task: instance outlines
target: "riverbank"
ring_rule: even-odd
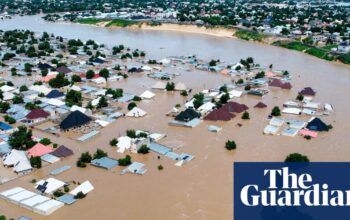
[[[148,30],[157,31],[171,31],[187,33],[207,35],[209,36],[229,38],[239,39],[259,43],[281,47],[291,50],[295,50],[314,57],[328,61],[333,62],[341,63],[346,65],[350,65],[350,54],[331,54],[329,50],[327,52],[325,49],[306,45],[300,43],[286,38],[270,35],[266,35],[246,30],[228,27],[212,27],[183,24],[161,23],[144,22],[126,21],[120,19],[112,20],[85,19],[77,21],[80,24],[91,25],[113,29],[120,28]]]

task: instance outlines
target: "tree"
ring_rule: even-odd
[[[20,85],[19,91],[21,92],[28,91],[28,87],[26,85],[22,85],[21,87]]]
[[[127,166],[131,164],[132,163],[131,159],[132,158],[128,155],[127,154],[125,158],[121,158],[118,160],[119,164],[119,166]]]
[[[95,153],[94,154],[93,159],[99,159],[105,157],[109,156],[108,155],[107,153],[100,149],[97,149]]]
[[[39,141],[39,142],[44,145],[48,145],[51,144],[51,140],[48,138],[44,138]]]
[[[279,107],[277,106],[275,106],[272,110],[271,115],[274,116],[281,116],[281,112]]]
[[[295,98],[299,101],[303,101],[304,97],[302,94],[297,94],[299,95]]]
[[[87,79],[91,79],[95,76],[95,72],[92,70],[88,70],[86,73],[86,77]]]
[[[141,97],[137,96],[134,96],[133,99],[133,101],[141,101],[142,100]]]
[[[78,75],[73,75],[71,78],[72,82],[81,82],[82,80],[80,76]]]
[[[78,192],[74,197],[74,199],[82,199],[86,197],[86,196],[87,195],[82,192]]]
[[[217,65],[217,61],[216,60],[212,60],[208,63],[210,64],[208,65],[212,67]]]
[[[200,93],[196,94],[195,94],[193,98],[195,99],[193,102],[194,108],[196,109],[200,107],[200,106],[204,104],[204,94]]]
[[[24,71],[28,73],[32,72],[32,67],[34,66],[28,63],[25,63],[24,66]]]
[[[172,82],[167,82],[166,86],[166,90],[169,91],[173,91],[175,88],[175,84]]]
[[[78,159],[77,164],[76,162],[77,167],[85,168],[86,167],[86,163],[90,163],[92,159],[92,157],[89,152],[84,152],[86,153],[82,153],[80,157]]]
[[[81,92],[73,90],[69,90],[66,95],[65,100],[66,104],[69,106],[76,105],[81,106],[82,98]]]
[[[108,78],[110,74],[108,70],[109,69],[104,68],[100,70],[99,75],[107,80],[107,78]]]
[[[135,130],[131,129],[126,131],[126,135],[131,138],[136,138],[137,137],[136,132]]]
[[[116,146],[118,144],[118,140],[115,138],[114,138],[109,142],[110,146]]]
[[[223,94],[220,98],[220,103],[222,104],[226,104],[230,98],[230,97],[228,93]]]
[[[38,156],[34,157],[31,157],[30,160],[31,165],[33,168],[37,168],[38,169],[42,167],[42,162],[40,157]]]
[[[22,150],[27,150],[29,147],[29,145],[32,140],[31,141],[32,134],[32,130],[28,129],[24,126],[19,126],[16,131],[15,131],[10,135],[8,143],[15,149]]]
[[[137,106],[135,102],[131,102],[132,103],[129,103],[127,108],[129,109],[127,110],[132,110],[133,108]]]
[[[254,63],[254,59],[252,57],[248,57],[246,60],[248,63],[253,64]]]
[[[308,157],[299,153],[293,153],[291,154],[290,154],[286,157],[285,162],[310,162]]]
[[[82,153],[79,159],[80,161],[86,163],[90,163],[92,159],[92,157],[89,152],[84,152],[86,153]]]
[[[53,195],[56,197],[60,197],[64,195],[64,192],[61,191],[61,189],[59,189],[55,191],[54,190]]]
[[[246,111],[245,111],[242,116],[241,118],[244,120],[249,120],[250,118],[250,116],[248,112]]]
[[[225,143],[225,148],[228,150],[232,150],[236,149],[237,146],[236,145],[235,141],[229,140]]]
[[[0,111],[1,113],[5,113],[10,107],[10,104],[6,102],[0,102]]]
[[[138,151],[138,153],[145,154],[149,153],[149,149],[150,150],[148,146],[144,144],[143,144]]]
[[[188,92],[185,90],[180,93],[181,95],[186,97],[187,95],[188,97]]]
[[[14,98],[12,100],[13,104],[19,104],[24,102],[23,97],[19,95],[18,95],[14,96]]]
[[[108,105],[108,103],[105,97],[103,96],[101,97],[100,98],[96,108],[99,109],[105,107],[109,106]]]
[[[243,84],[244,82],[244,80],[242,79],[240,79],[235,83],[239,84]]]
[[[9,123],[9,124],[13,124],[16,123],[16,120],[13,118],[7,115],[4,116],[5,121]]]
[[[66,78],[65,77],[64,73],[58,73],[56,77],[50,80],[49,81],[49,85],[54,88],[60,88],[66,86],[70,84],[68,79]]]

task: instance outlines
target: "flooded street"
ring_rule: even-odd
[[[144,118],[121,118],[102,130],[100,134],[84,144],[64,137],[49,136],[53,142],[66,145],[74,151],[75,155],[45,167],[28,175],[0,186],[0,192],[19,185],[29,190],[35,191],[31,180],[46,178],[52,170],[66,164],[72,166],[70,170],[58,175],[57,178],[66,182],[83,182],[88,179],[96,188],[86,198],[70,206],[66,206],[46,218],[0,199],[0,213],[13,217],[24,215],[37,219],[47,219],[51,220],[66,219],[148,219],[156,220],[171,219],[232,219],[233,211],[233,178],[232,169],[234,161],[283,161],[289,153],[299,152],[308,156],[311,161],[350,161],[349,133],[350,127],[349,101],[350,89],[350,66],[327,62],[300,53],[266,45],[231,39],[185,33],[158,31],[111,29],[73,24],[46,23],[37,16],[31,17],[18,17],[11,20],[0,21],[0,30],[27,29],[37,32],[44,31],[68,38],[93,39],[110,47],[120,44],[146,51],[148,59],[160,59],[168,56],[195,55],[202,60],[219,59],[229,63],[237,62],[242,58],[253,57],[256,62],[264,66],[274,63],[274,68],[287,70],[291,73],[293,89],[289,91],[273,89],[264,99],[248,96],[232,100],[248,105],[251,121],[242,121],[239,114],[229,122],[214,122],[205,121],[195,128],[174,127],[168,125],[170,118],[164,115],[177,104],[183,105],[187,99],[175,92],[157,92],[153,100],[139,102],[138,106],[148,113]],[[161,143],[173,148],[178,152],[184,152],[194,155],[195,159],[182,167],[175,167],[173,161],[162,156],[160,160],[155,153],[144,155],[131,155],[133,160],[146,164],[147,171],[146,175],[119,175],[122,167],[116,167],[109,171],[90,166],[84,169],[77,168],[75,164],[81,152],[89,151],[93,153],[98,148],[105,150],[111,158],[120,158],[124,155],[115,153],[117,149],[109,146],[109,141],[124,134],[127,129],[143,130],[167,134]],[[322,116],[323,120],[334,127],[330,132],[320,134],[318,138],[308,141],[298,136],[294,137],[262,135],[262,131],[268,123],[267,117],[274,106],[281,106],[285,101],[296,98],[299,90],[309,85],[318,92],[314,101],[331,103],[336,110],[329,116]],[[193,88],[192,95],[206,88],[212,88],[231,82],[231,78],[215,73],[174,69],[181,74],[172,81],[177,82],[184,82],[188,88]],[[110,82],[113,88],[123,88],[125,92],[140,94],[151,87],[157,81],[136,73],[124,81]],[[223,147],[228,139],[237,141],[237,151],[228,151]],[[207,131],[208,125],[220,125],[224,129],[217,134]],[[258,101],[263,101],[268,107],[264,109],[252,108]],[[286,118],[299,118],[307,121],[309,117],[282,115]],[[165,167],[161,172],[156,167],[161,164]],[[34,134],[48,135],[34,129]],[[243,127],[238,127],[236,123],[241,123]]]

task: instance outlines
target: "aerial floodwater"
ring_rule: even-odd
[[[60,180],[82,182],[88,180],[93,183],[95,190],[84,199],[71,206],[66,206],[46,218],[4,200],[0,200],[1,212],[9,216],[25,215],[37,219],[59,220],[64,219],[150,219],[154,220],[173,219],[232,219],[233,211],[233,182],[232,165],[234,161],[283,161],[289,153],[299,152],[308,156],[311,161],[350,161],[349,133],[350,127],[350,104],[349,100],[350,88],[350,66],[334,62],[328,62],[297,52],[281,48],[237,39],[171,31],[160,31],[101,27],[68,23],[50,23],[41,19],[42,15],[33,16],[16,16],[12,19],[0,21],[0,30],[24,29],[40,33],[45,32],[66,38],[78,38],[84,41],[91,39],[110,48],[120,44],[145,51],[148,59],[161,59],[171,56],[189,56],[194,55],[203,60],[219,59],[227,64],[238,62],[242,58],[253,57],[255,62],[267,68],[271,63],[275,69],[288,70],[291,75],[292,90],[277,90],[262,98],[253,96],[245,96],[236,100],[249,106],[250,121],[245,121],[238,117],[229,122],[204,122],[194,129],[172,126],[168,125],[169,118],[165,114],[178,103],[182,105],[189,99],[177,93],[156,93],[155,100],[142,102],[137,105],[149,114],[145,117],[134,120],[122,118],[102,130],[101,134],[85,142],[78,142],[66,136],[58,137],[50,136],[51,141],[70,147],[77,156],[86,151],[94,152],[98,148],[102,148],[112,157],[117,157],[116,150],[108,145],[111,139],[125,134],[125,130],[129,129],[153,131],[166,134],[166,139],[162,143],[195,156],[193,161],[180,168],[174,165],[174,161],[152,154],[145,157],[138,154],[132,155],[134,160],[147,164],[147,173],[143,175],[134,175],[122,176],[116,171],[109,172],[89,166],[80,170],[76,166],[76,157],[64,159],[64,163],[72,167],[71,171],[60,174]],[[263,135],[264,128],[268,123],[268,116],[274,106],[281,106],[290,99],[294,99],[303,87],[311,87],[317,91],[315,102],[332,104],[335,112],[321,119],[334,126],[330,132],[322,133],[310,141],[303,138]],[[189,71],[179,68],[171,69],[181,74],[172,81],[183,82],[196,93],[209,88],[213,88],[232,82],[231,78],[222,74],[197,70]],[[121,88],[130,93],[140,94],[156,82],[152,79],[134,74],[124,81],[109,82],[112,88]],[[62,165],[52,164],[36,171],[29,175],[21,177],[0,186],[0,192],[19,185],[29,189],[33,187],[31,180],[46,178],[53,168],[58,168]],[[234,139],[238,146],[236,151],[228,151],[223,147],[228,139]],[[223,128],[221,132],[215,133],[208,131],[208,126],[213,124]],[[264,109],[253,108],[258,101],[263,101],[268,107]],[[303,116],[289,116],[293,119],[301,118],[307,121],[310,117]],[[158,171],[157,166],[161,163],[165,167],[163,172]],[[34,135],[44,134],[38,130],[34,130]]]

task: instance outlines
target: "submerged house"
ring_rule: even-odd
[[[0,120],[0,134],[4,134],[8,133],[7,134],[12,132],[13,131],[13,127],[10,125],[4,122],[1,122]]]
[[[200,118],[201,116],[202,115],[194,110],[194,109],[189,108],[179,113],[175,118],[176,121],[179,121],[188,122],[196,118]]]
[[[56,150],[51,153],[50,154],[54,156],[62,158],[63,157],[67,157],[73,155],[73,151],[72,150],[68,148],[63,145],[59,146]]]
[[[255,108],[265,108],[268,106],[262,102],[257,103],[254,107]]]
[[[50,115],[51,114],[47,112],[42,109],[38,108],[39,109],[34,109],[26,115],[25,120],[24,118],[23,122],[28,123],[38,123],[43,121],[47,119]]]
[[[62,92],[57,90],[53,90],[47,94],[46,97],[46,98],[53,99],[57,99],[65,97],[65,94]]]
[[[204,119],[204,120],[217,121],[228,121],[235,117],[235,115],[227,111],[227,109],[223,108],[218,108],[220,109],[216,109],[209,113]]]
[[[79,127],[88,123],[92,120],[90,117],[81,112],[77,110],[73,112],[72,112],[61,122],[59,126],[61,130],[63,130],[67,131],[67,130]]]
[[[13,170],[17,173],[22,173],[27,172],[32,170],[32,167],[24,151],[21,151],[13,149],[2,157],[3,165],[9,167],[13,167]]]
[[[322,120],[318,118],[314,118],[307,124],[306,128],[312,131],[329,131],[329,126],[322,121]]]
[[[249,109],[245,104],[240,104],[236,102],[229,102],[225,104],[222,108],[226,109],[229,112],[237,113],[241,113]]]
[[[46,146],[40,143],[35,144],[32,148],[27,151],[28,156],[30,157],[43,156],[43,155],[51,153],[53,150],[50,146]]]
[[[316,94],[316,93],[311,87],[307,87],[305,88],[298,93],[302,95],[305,96],[315,96]]]

